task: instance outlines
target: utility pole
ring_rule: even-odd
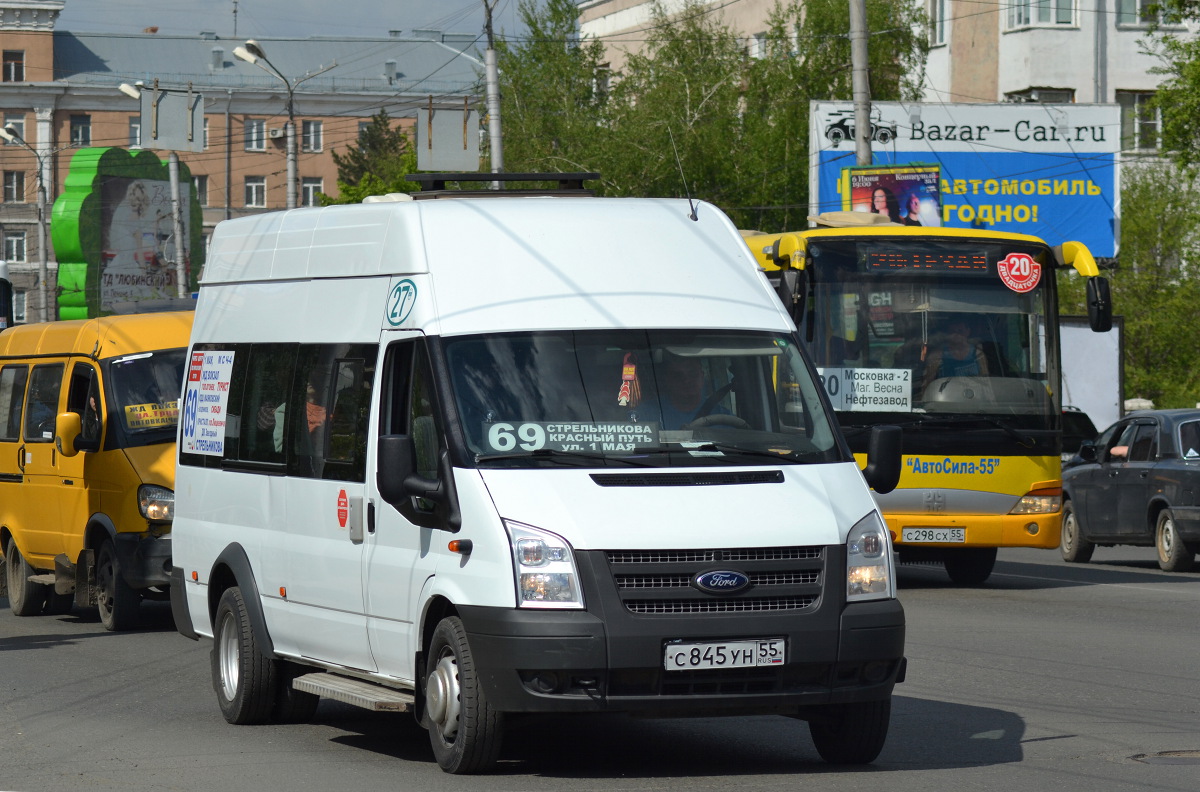
[[[866,20],[865,0],[850,0],[850,32],[853,98],[855,111],[855,141],[856,163],[859,167],[872,165],[871,138],[871,117],[868,52],[868,34]]]
[[[485,53],[485,66],[488,118],[491,170],[495,174],[503,171],[503,154],[501,128],[501,119],[497,56],[494,46],[493,22],[492,13],[499,0],[483,0],[486,16],[487,49]],[[493,183],[495,189],[501,189],[501,183],[498,181]]]

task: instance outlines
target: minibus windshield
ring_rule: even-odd
[[[694,465],[755,465],[841,461],[843,456],[813,377],[792,334],[699,330],[608,330],[513,333],[443,338],[454,403],[471,457],[479,466]]]
[[[131,445],[157,441],[158,436],[164,436],[168,440],[174,439],[179,413],[179,397],[185,357],[185,349],[172,349],[163,351],[139,353],[112,360],[109,364],[110,397],[121,426]]]

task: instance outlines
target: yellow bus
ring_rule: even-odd
[[[170,535],[174,497],[174,455],[184,361],[193,313],[185,311],[131,315],[25,325],[0,332],[0,545],[5,567],[0,589],[6,589],[11,610],[18,616],[65,613],[74,605],[97,606],[103,626],[113,631],[133,626],[142,598],[167,599],[171,554]]]
[[[792,313],[851,448],[862,461],[871,427],[883,424],[902,426],[904,459],[898,488],[877,497],[901,560],[940,562],[957,585],[980,585],[991,575],[998,547],[1058,547],[1061,523],[1061,396],[1056,269],[1071,266],[1087,280],[1091,329],[1104,332],[1112,325],[1109,288],[1086,246],[1072,241],[1054,248],[1031,236],[983,230],[898,226],[869,213],[838,212],[821,215],[816,229],[769,235],[745,232],[745,240]]]

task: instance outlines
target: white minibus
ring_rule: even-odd
[[[212,673],[218,704],[231,724],[307,720],[322,696],[378,710],[411,711],[428,731],[439,765],[449,773],[485,772],[498,758],[507,714],[620,712],[649,716],[773,714],[807,719],[818,754],[836,763],[872,762],[886,740],[893,686],[904,677],[904,615],[896,596],[891,538],[868,489],[888,491],[899,476],[898,430],[877,428],[865,472],[856,466],[789,317],[727,216],[703,201],[548,196],[450,197],[436,192],[411,199],[263,214],[218,224],[201,283],[182,396],[173,541],[172,606],[181,634],[213,640]]]

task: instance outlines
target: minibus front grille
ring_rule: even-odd
[[[626,600],[625,605],[630,612],[643,615],[663,615],[768,612],[805,610],[812,607],[819,598],[815,596],[801,597],[739,599],[635,600]]]
[[[693,577],[686,575],[658,575],[652,576],[623,575],[615,577],[618,589],[660,588],[691,588]],[[802,572],[778,572],[758,573],[750,575],[750,585],[757,586],[798,585],[817,583],[820,574],[815,571],[804,571]]]
[[[674,564],[759,561],[818,560],[822,558],[822,547],[794,547],[722,549],[723,550],[658,550],[608,551],[606,555],[610,564]]]
[[[644,487],[703,486],[782,483],[784,479],[782,471],[778,470],[768,471],[742,471],[669,473],[641,473],[591,474],[592,480],[600,486],[609,487]]]
[[[614,550],[604,553],[616,592],[627,612],[642,616],[663,616],[697,614],[740,614],[814,611],[819,607],[825,583],[826,548],[819,546],[786,546],[782,547],[666,550]],[[733,591],[705,589],[705,572],[729,572],[744,578],[742,587]]]

